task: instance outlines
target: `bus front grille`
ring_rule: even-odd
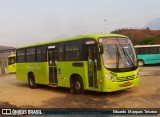
[[[133,80],[135,77],[135,75],[131,75],[131,76],[122,77],[118,77],[116,78],[118,82],[126,81],[131,80]]]

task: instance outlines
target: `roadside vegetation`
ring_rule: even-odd
[[[139,45],[154,44],[160,44],[160,30],[151,30],[147,27],[146,29],[118,29],[114,31],[113,31],[110,33],[122,34],[130,37],[134,45]]]

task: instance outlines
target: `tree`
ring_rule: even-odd
[[[148,37],[144,39],[139,43],[142,44],[146,44],[144,45],[150,44],[151,45],[156,44],[156,38],[154,37]]]

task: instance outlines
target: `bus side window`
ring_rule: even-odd
[[[81,60],[81,43],[78,41],[70,41],[72,42],[67,42],[65,45],[65,60],[68,61],[76,61]]]
[[[158,47],[151,47],[150,50],[150,54],[158,54],[159,52],[158,51]]]
[[[17,61],[16,59],[17,63],[25,62],[25,49],[18,49],[16,53],[17,53],[17,58],[16,56],[17,59]]]
[[[60,43],[59,42],[58,47],[57,51],[58,49],[57,56],[57,61],[63,61],[64,59],[64,43]]]
[[[44,46],[41,46],[37,47],[37,60],[38,62],[42,62],[46,61],[46,47]]]
[[[31,47],[33,48],[27,48],[26,53],[26,62],[35,62],[36,60],[36,56],[35,51],[36,53],[35,49],[36,51],[35,47]]]

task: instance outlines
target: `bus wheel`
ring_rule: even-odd
[[[33,89],[37,87],[37,84],[35,83],[35,79],[33,74],[29,74],[28,78],[28,82],[31,89],[32,88]]]
[[[76,94],[84,93],[84,89],[82,80],[78,75],[75,79],[74,85],[74,89]]]
[[[139,60],[138,62],[139,66],[144,66],[144,61],[143,60]]]

